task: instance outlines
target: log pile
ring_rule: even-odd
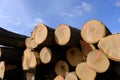
[[[0,49],[1,61],[6,61],[5,62],[5,66],[8,68],[5,68],[5,77],[7,73],[7,71],[14,70],[19,70],[22,72],[18,74],[23,74],[24,78],[19,79],[22,80],[120,80],[120,50],[120,34],[112,34],[106,26],[105,24],[98,20],[90,20],[84,24],[81,30],[78,29],[68,25],[64,24],[59,25],[56,29],[54,29],[42,23],[38,24],[31,33],[31,36],[29,37],[24,36],[20,37],[21,35],[10,33],[8,34],[12,34],[10,36],[4,32],[5,30],[1,31],[2,35],[0,35],[0,44],[6,46],[8,47],[1,47]],[[8,35],[4,37],[3,35]],[[3,75],[1,78],[3,79]],[[17,41],[13,41],[16,40],[17,38]],[[5,41],[10,41],[8,42]]]

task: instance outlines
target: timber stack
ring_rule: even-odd
[[[5,79],[12,80],[10,76],[15,76],[20,77],[19,80],[120,80],[120,49],[120,33],[112,34],[104,23],[98,20],[90,20],[84,24],[81,29],[82,30],[78,29],[66,24],[62,24],[57,26],[56,29],[54,29],[50,27],[45,24],[41,23],[36,26],[31,33],[30,37],[25,36],[8,31],[1,28],[0,29],[0,45],[1,45],[5,46],[0,48],[0,70],[0,77],[1,79]],[[9,71],[15,71],[12,73],[8,74]],[[21,72],[18,74],[14,73],[17,71]]]

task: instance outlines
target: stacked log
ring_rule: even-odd
[[[120,38],[120,34],[112,34],[109,30],[104,23],[98,20],[90,20],[84,24],[81,30],[80,30],[69,25],[63,24],[59,25],[56,29],[54,29],[42,23],[38,24],[33,30],[30,37],[23,36],[9,32],[7,32],[11,35],[5,34],[5,32],[3,32],[7,30],[1,29],[2,34],[0,34],[1,35],[0,44],[4,45],[9,47],[1,47],[0,50],[1,61],[5,61],[5,75],[10,71],[13,70],[19,71],[21,72],[19,73],[24,75],[24,79],[22,76],[21,80],[73,80],[119,80],[120,78],[120,63],[119,65],[120,57],[119,53],[120,47],[120,43],[119,45]],[[5,76],[6,79],[9,77],[10,80],[12,80],[10,76]],[[6,42],[7,40],[11,40],[10,42]],[[4,37],[3,36],[3,35],[8,35]],[[4,41],[5,38],[5,43]],[[16,41],[13,40],[15,39]],[[12,42],[14,41],[15,43]]]

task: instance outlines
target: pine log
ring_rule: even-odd
[[[87,64],[94,70],[99,73],[102,73],[107,71],[110,65],[110,63],[107,57],[99,50],[94,50],[90,52],[87,57]]]
[[[67,48],[68,47],[43,47],[40,51],[40,56],[41,62],[45,64],[50,63],[56,63],[58,60],[63,59],[64,60],[65,59],[65,55]]]
[[[69,26],[65,24],[63,24],[59,25],[55,30],[55,34],[54,32],[55,36],[55,39],[56,43],[60,45],[73,46],[77,46],[78,45],[81,38],[80,33],[79,35],[80,30],[77,29]]]
[[[46,25],[41,23],[42,24],[39,24],[35,30],[35,34],[34,32],[35,36],[35,42],[40,46],[48,46],[55,45],[56,44],[54,38],[54,29],[51,28]],[[36,29],[37,29],[37,30],[36,31]]]
[[[84,62],[79,64],[78,64],[76,68],[76,73],[80,80],[95,80],[96,75],[96,71],[95,71],[88,66],[86,62]]]
[[[40,56],[41,62],[43,62],[45,64],[49,63],[51,61],[52,55],[51,57],[52,54],[51,49],[47,48],[48,47],[43,47],[40,52]]]
[[[26,47],[32,50],[34,50],[34,48],[37,48],[38,44],[36,43],[34,38],[28,37],[30,38],[26,38],[25,41]]]
[[[98,46],[100,49],[101,50],[102,50],[107,57],[115,61],[118,61],[119,63],[120,59],[120,52],[119,54],[120,50],[120,34],[114,34],[112,35],[111,35],[101,39],[98,44]]]
[[[0,58],[3,62],[4,60],[6,64],[20,64],[22,61],[22,52],[14,48],[4,47],[0,47],[0,54],[1,54]]]
[[[69,71],[69,67],[67,63],[65,62],[67,61],[61,60],[57,62],[55,66],[55,72],[58,76],[59,75],[65,76],[67,72],[68,74]]]
[[[23,66],[23,70],[28,70],[32,68],[35,68],[37,64],[36,58],[34,54],[32,53],[30,49],[26,49],[24,52],[22,66]]]
[[[25,48],[25,39],[28,37],[20,34],[19,34],[11,32],[0,27],[0,45],[8,46],[12,47],[21,48]]]
[[[57,75],[59,76],[56,76],[54,80],[65,80],[64,77],[60,76],[62,75]]]
[[[111,33],[107,28],[105,25],[105,23],[104,25],[101,21],[97,20],[90,20],[84,24],[81,30],[81,36],[85,42],[86,41],[88,43],[92,43],[92,44],[96,43],[102,38],[106,36],[111,34]]]
[[[71,66],[76,67],[77,65],[78,64],[84,61],[83,54],[80,50],[80,49],[76,47],[72,47],[68,49],[66,53],[66,58],[68,62],[69,62]]]
[[[4,63],[6,62],[2,61],[0,63],[0,78],[3,79],[4,77],[5,68],[5,64]]]
[[[94,45],[92,44],[90,44],[83,40],[80,40],[80,44],[82,49],[82,52],[85,57],[87,57],[88,53],[91,51],[96,49]]]
[[[65,79],[66,80],[78,80],[77,76],[75,72],[70,72],[66,74]]]

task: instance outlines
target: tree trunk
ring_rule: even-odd
[[[18,34],[14,33],[6,30],[2,28],[0,28],[0,45],[8,46],[12,47],[21,48],[25,48],[25,39],[28,37],[20,34]]]
[[[86,22],[82,28],[81,33],[81,35],[83,39],[84,40],[88,43],[93,43],[91,44],[98,43],[99,40],[104,37],[111,34],[111,33],[107,28],[101,21],[95,20],[91,20],[87,22]]]
[[[56,43],[60,45],[71,46],[75,46],[79,45],[79,42],[81,38],[80,34],[80,30],[77,29],[64,24],[62,24],[58,26],[55,30],[55,39]]]

